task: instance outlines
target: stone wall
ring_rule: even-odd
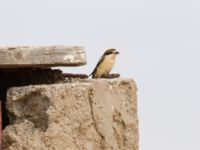
[[[9,68],[5,69],[4,67],[4,69],[0,69],[0,99],[3,107],[2,108],[2,112],[3,128],[7,125],[9,124],[9,119],[8,119],[5,105],[6,101],[6,97],[7,89],[11,87],[15,87],[28,85],[45,84],[50,84],[62,81],[63,80],[64,80],[62,71],[60,70],[45,69],[41,69],[37,68],[38,69],[24,68],[20,68],[16,69],[12,68],[13,69]]]
[[[133,80],[121,78],[117,79],[103,79],[91,80],[87,79],[79,80],[67,80],[63,83],[47,85],[34,85],[10,88],[7,93],[7,107],[11,124],[4,129],[3,134],[3,148],[6,150],[138,150],[138,124],[137,111],[136,86]]]

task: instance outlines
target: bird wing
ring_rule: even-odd
[[[93,71],[89,76],[94,75],[98,67],[103,60],[104,58],[102,55],[100,59],[99,59],[97,64],[94,70]]]

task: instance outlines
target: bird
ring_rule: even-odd
[[[101,78],[101,77],[109,74],[113,68],[116,60],[116,55],[121,54],[117,51],[115,50],[117,49],[112,48],[111,49],[107,49],[101,57],[98,62],[95,68],[91,74],[89,76],[93,75],[92,76],[92,78]]]

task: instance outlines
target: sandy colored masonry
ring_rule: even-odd
[[[7,95],[7,107],[12,124],[6,127],[3,132],[4,136],[3,141],[4,150],[20,150],[24,149],[31,150],[138,150],[138,126],[136,88],[134,81],[130,79],[121,78],[117,79],[84,80],[70,81],[65,83],[46,85],[36,85],[12,88],[9,89]]]

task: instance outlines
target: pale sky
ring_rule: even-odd
[[[124,77],[132,78],[136,81],[138,88],[138,104],[140,124],[140,150],[200,150],[200,55],[200,0],[100,0],[102,1],[89,0],[0,0],[0,44],[6,44],[31,45],[35,44],[50,45],[67,45],[84,46],[87,53],[87,65],[82,67],[74,68],[62,68],[66,72],[85,73],[89,74],[106,48],[115,48],[121,52],[113,72],[118,72]]]

